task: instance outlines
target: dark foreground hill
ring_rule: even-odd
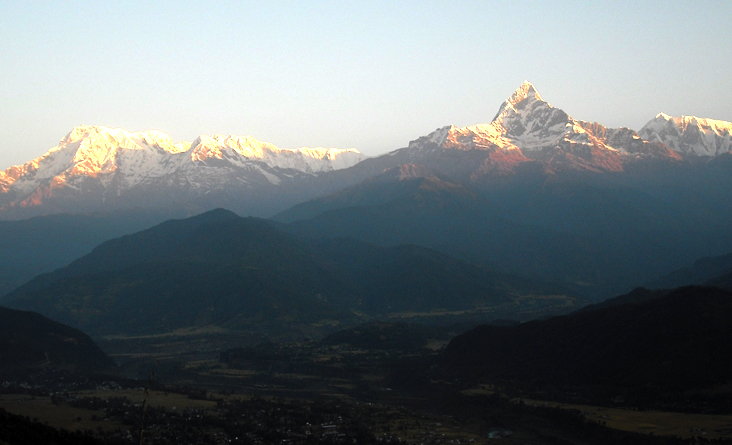
[[[444,353],[445,364],[455,372],[467,378],[494,381],[514,380],[546,388],[553,385],[603,387],[609,391],[628,390],[658,392],[708,388],[732,382],[732,369],[729,365],[730,345],[732,341],[732,292],[712,287],[685,287],[677,289],[665,296],[642,303],[616,306],[538,321],[528,322],[514,327],[482,326],[453,339]]]
[[[100,350],[89,336],[75,329],[51,320],[37,313],[16,310],[0,307],[0,372],[47,368],[60,368],[95,373],[110,372],[116,368],[114,361]]]
[[[204,326],[277,335],[292,333],[316,335],[340,325],[345,326],[398,313],[407,316],[440,312],[481,310],[506,318],[502,309],[518,312],[525,306],[535,310],[555,303],[564,304],[572,301],[556,289],[544,284],[524,281],[458,260],[445,254],[414,246],[379,247],[351,240],[304,241],[278,230],[273,223],[255,218],[243,218],[224,210],[216,210],[192,218],[169,221],[142,232],[106,242],[67,267],[39,277],[4,297],[5,304],[20,309],[36,310],[52,318],[80,328],[94,335],[131,335],[164,333],[178,329]]]

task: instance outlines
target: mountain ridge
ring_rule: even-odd
[[[316,335],[340,323],[346,325],[395,313],[430,313],[434,311],[472,311],[487,307],[513,311],[533,295],[544,292],[554,296],[559,305],[574,301],[573,297],[560,297],[555,287],[538,282],[530,282],[468,263],[440,252],[417,246],[381,247],[355,240],[339,239],[322,240],[298,238],[278,228],[276,223],[252,217],[242,218],[227,210],[219,209],[185,219],[171,220],[141,232],[107,241],[66,267],[37,277],[3,297],[3,303],[16,309],[31,309],[96,335],[158,333],[182,328],[215,325],[226,329],[251,331],[273,335]],[[552,299],[538,299],[538,305],[551,305]]]
[[[693,116],[685,116],[673,117],[660,112],[656,117],[647,123],[639,132],[640,136],[650,141],[663,143],[675,151],[687,155],[702,157],[713,157],[732,151],[732,123],[724,121]]]
[[[117,200],[124,195],[132,195],[136,189],[168,189],[188,197],[199,197],[213,191],[260,189],[277,186],[300,174],[306,176],[349,167],[366,157],[354,149],[316,148],[281,149],[270,143],[259,141],[250,136],[202,135],[192,142],[173,143],[171,136],[156,130],[132,133],[122,129],[99,126],[80,126],[75,128],[53,148],[43,155],[24,164],[11,167],[0,173],[0,209],[9,210],[41,206],[57,196],[63,200],[64,194],[76,199],[95,201],[91,206],[99,206]]]
[[[623,171],[623,164],[638,158],[663,158],[680,160],[680,156],[662,144],[645,141],[633,130],[626,128],[610,129],[598,123],[592,123],[575,119],[562,110],[546,102],[530,82],[526,81],[499,107],[498,113],[490,123],[459,128],[454,126],[443,127],[410,143],[407,149],[433,151],[437,148],[463,150],[501,150],[505,152],[513,152],[526,160],[544,161],[552,169],[588,170],[593,171]]]
[[[153,130],[135,133],[98,126],[78,126],[55,147],[36,159],[0,172],[0,218],[11,219],[66,211],[87,212],[102,209],[170,206],[196,213],[219,207],[229,208],[243,215],[270,216],[301,202],[353,185],[386,169],[405,164],[420,164],[463,183],[494,187],[536,178],[586,173],[592,175],[625,173],[645,175],[648,170],[682,166],[691,157],[700,158],[657,132],[649,141],[630,128],[608,128],[599,123],[579,120],[546,102],[532,83],[526,81],[500,105],[493,121],[463,127],[445,126],[409,142],[407,146],[373,158],[367,158],[353,149],[312,148],[282,149],[249,136],[202,135],[192,142],[174,143],[169,135]],[[694,122],[718,125],[724,140],[702,158],[711,162],[728,153],[730,123],[695,118]],[[726,168],[728,162],[720,161],[718,166]],[[687,125],[689,131],[697,131],[693,125]]]

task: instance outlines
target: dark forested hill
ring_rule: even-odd
[[[561,289],[536,281],[528,281],[471,264],[425,248],[414,246],[380,247],[349,239],[303,240],[281,231],[271,222],[253,218],[243,218],[224,210],[215,210],[192,218],[168,221],[145,231],[106,242],[67,267],[39,277],[4,297],[5,304],[21,309],[36,310],[52,318],[83,329],[93,335],[159,333],[185,327],[216,326],[221,328],[271,333],[304,332],[340,324],[345,326],[394,313],[422,313],[484,309],[489,312],[497,309],[516,311],[527,305],[534,310],[553,301],[543,296],[562,294]],[[562,306],[572,299],[558,299]]]
[[[469,378],[531,382],[543,385],[591,385],[612,388],[629,388],[655,390],[683,390],[695,388],[707,388],[732,381],[732,369],[729,365],[729,346],[732,342],[732,292],[712,287],[682,287],[664,296],[642,303],[621,305],[526,323],[513,327],[482,326],[452,339],[444,354],[445,364],[455,372]]]
[[[45,368],[61,368],[96,373],[110,372],[116,368],[114,361],[100,350],[90,337],[78,330],[51,320],[37,313],[16,310],[0,307],[0,372]]]

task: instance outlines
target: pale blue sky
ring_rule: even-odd
[[[409,141],[447,124],[462,126],[490,121],[500,105],[525,79],[533,83],[546,100],[577,118],[637,130],[659,112],[692,115],[732,121],[732,1],[587,2],[417,1],[321,1],[200,1],[33,2],[0,0],[0,169],[23,163],[46,152],[76,125],[97,124],[137,131],[158,128],[179,141],[214,133],[248,135],[287,148],[306,146],[354,147],[371,156],[408,145]]]

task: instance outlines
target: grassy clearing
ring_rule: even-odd
[[[330,319],[324,319],[312,324],[311,325],[311,326],[320,328],[321,327],[336,327],[340,325],[342,323],[338,320]]]
[[[120,422],[112,421],[104,421],[105,413],[101,411],[69,407],[68,405],[57,405],[52,403],[50,397],[36,397],[25,394],[2,394],[0,398],[0,407],[13,414],[25,416],[31,419],[36,419],[53,427],[65,429],[69,431],[84,430],[98,431],[101,427],[103,431],[125,430],[130,427]],[[92,420],[92,416],[96,416],[100,420]]]
[[[494,312],[493,308],[477,308],[473,309],[459,310],[452,311],[441,309],[439,309],[427,312],[413,312],[391,313],[387,315],[387,318],[392,319],[405,319],[421,317],[438,317],[450,315],[453,316],[471,314],[481,314]]]
[[[149,391],[147,402],[148,406],[169,409],[181,409],[198,408],[207,409],[216,407],[216,402],[205,400],[191,399],[186,395],[175,393],[156,391]],[[126,397],[133,403],[142,403],[144,396],[144,391],[141,389],[128,389],[126,390],[104,391],[81,391],[73,393],[81,397],[97,397],[104,400],[114,397]]]
[[[478,395],[489,396],[494,394],[499,391],[494,385],[486,384],[480,384],[475,387],[465,390],[461,391],[462,394],[469,395],[473,395],[471,396]]]
[[[433,351],[438,351],[446,347],[449,342],[448,340],[435,340],[428,342],[425,346],[426,349],[429,349]]]
[[[581,411],[587,419],[598,422],[604,422],[608,427],[620,430],[647,434],[651,433],[658,436],[677,436],[687,438],[700,436],[708,439],[719,438],[728,438],[732,436],[732,415],[694,414],[654,411],[638,411],[625,409],[566,404],[526,399],[522,399],[525,403],[541,406],[557,407]]]
[[[159,339],[173,337],[183,337],[203,335],[214,334],[231,334],[233,331],[214,325],[205,325],[207,326],[180,328],[169,332],[155,334],[134,336],[116,335],[104,336],[103,340],[127,340],[150,339]]]
[[[486,316],[485,315],[491,314],[511,317],[529,311],[540,311],[549,309],[558,310],[572,308],[576,306],[576,299],[563,294],[543,295],[532,295],[514,295],[512,301],[507,303],[461,310],[455,310],[437,309],[425,312],[397,312],[388,314],[386,318],[393,319],[402,319],[425,318],[453,316],[478,315]]]
[[[486,439],[476,431],[449,418],[420,415],[401,409],[386,409],[382,406],[380,412],[372,414],[370,418],[374,421],[372,425],[372,431],[376,437],[397,437],[402,441],[407,441],[415,443],[471,443],[487,443]]]

